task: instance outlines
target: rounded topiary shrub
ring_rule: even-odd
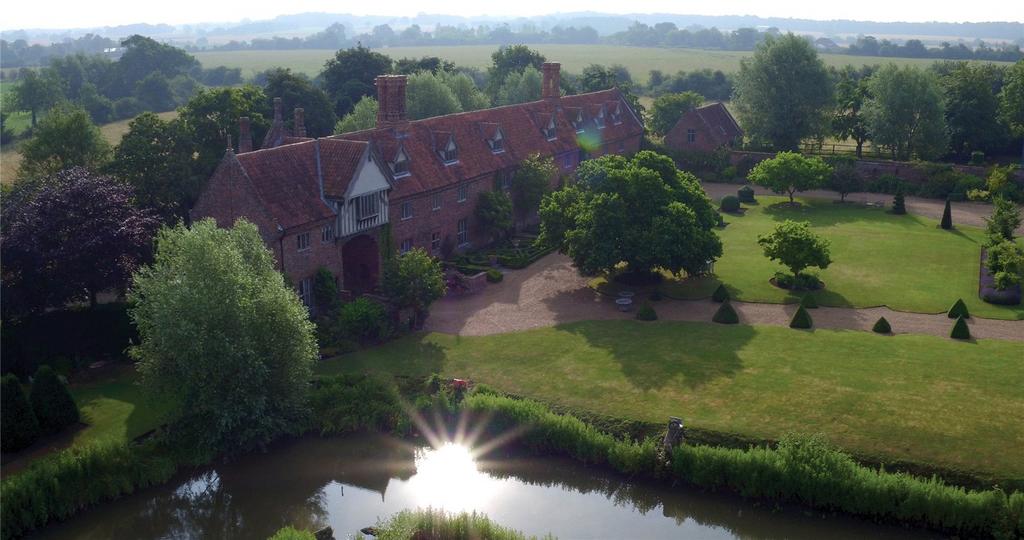
[[[0,383],[0,444],[3,452],[18,451],[32,444],[39,435],[39,428],[37,420],[21,385],[16,376],[9,374],[3,377]]]
[[[801,298],[800,305],[801,306],[808,309],[813,309],[818,308],[818,304],[815,299],[813,294],[806,294]]]
[[[965,340],[970,339],[971,335],[970,334],[968,325],[964,317],[958,317],[951,331],[950,338],[959,339]]]
[[[78,422],[80,417],[78,408],[66,386],[60,379],[58,375],[51,367],[45,365],[40,367],[34,376],[29,399],[42,434],[52,434]]]
[[[721,199],[721,210],[725,212],[735,212],[739,211],[740,207],[740,201],[736,196],[728,195]]]
[[[807,329],[811,328],[813,324],[812,319],[808,311],[802,306],[800,306],[795,313],[789,325],[791,328],[802,329]]]
[[[486,270],[486,280],[491,283],[500,283],[503,279],[503,273],[498,270],[494,269]]]
[[[725,300],[713,316],[712,321],[721,324],[737,324],[739,321],[738,315],[728,300]]]
[[[742,186],[737,192],[737,196],[740,202],[745,203],[754,203],[755,201],[754,191],[752,187],[748,186]]]
[[[948,318],[959,318],[957,317],[971,318],[967,307],[965,303],[962,299],[958,299],[950,308],[947,313]]]
[[[639,309],[636,314],[636,319],[643,321],[654,321],[658,319],[656,312],[653,307],[648,304],[643,304]]]
[[[872,332],[883,334],[887,334],[892,333],[891,325],[890,324],[885,317],[880,317],[876,322],[872,328]]]
[[[720,284],[713,293],[712,297],[713,301],[721,303],[731,299],[727,289],[724,284]]]

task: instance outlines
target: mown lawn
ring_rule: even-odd
[[[126,368],[114,377],[104,379],[96,382],[71,386],[71,392],[80,409],[82,420],[88,426],[76,433],[72,443],[76,445],[106,439],[113,439],[121,441],[131,440],[157,427],[166,421],[166,417],[170,409],[170,404],[155,398],[140,385],[134,369]]]
[[[720,282],[725,284],[735,299],[758,302],[797,302],[798,298],[788,291],[773,286],[769,281],[776,271],[786,271],[783,267],[767,259],[755,239],[785,219],[810,221],[815,232],[831,241],[832,266],[818,273],[827,288],[814,294],[820,304],[832,306],[868,307],[885,305],[895,310],[928,313],[945,312],[958,297],[964,299],[973,315],[1002,319],[1024,319],[1024,306],[997,306],[983,302],[978,296],[978,279],[983,231],[977,227],[957,226],[952,232],[940,229],[936,220],[914,215],[892,215],[886,209],[855,204],[838,204],[830,200],[801,199],[798,207],[781,204],[789,198],[762,196],[741,215],[725,215],[726,227],[717,231],[724,244],[723,257],[715,263],[715,277],[711,279],[669,280],[661,285],[663,293],[676,298],[699,298],[709,296]],[[596,280],[595,286],[604,286],[603,280]]]
[[[1019,451],[1024,441],[1024,343],[993,341],[962,342],[922,335],[883,336],[854,331],[801,331],[769,326],[725,326],[708,323],[608,321],[592,321],[522,332],[481,337],[463,337],[437,333],[411,335],[386,345],[325,361],[318,368],[321,374],[363,371],[422,376],[436,371],[447,377],[460,377],[549,403],[615,417],[662,423],[671,415],[681,416],[689,426],[757,438],[776,438],[787,432],[824,433],[834,443],[860,455],[887,461],[907,461],[966,472],[980,477],[1024,479],[1024,462]]]

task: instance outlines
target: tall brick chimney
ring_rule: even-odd
[[[542,99],[550,101],[558,100],[560,97],[560,63],[552,62],[545,62],[542,66],[542,73],[543,77],[542,84]]]
[[[407,122],[406,107],[406,89],[407,77],[403,75],[381,75],[376,77],[375,82],[378,103],[377,128],[390,127],[402,124]]]
[[[298,137],[306,137],[306,130],[304,122],[304,108],[294,108],[293,136]]]
[[[273,98],[274,118],[274,122],[282,122],[282,98],[278,97]]]
[[[253,148],[253,141],[250,126],[250,118],[244,116],[239,118],[239,130],[238,153],[242,153],[251,152]]]

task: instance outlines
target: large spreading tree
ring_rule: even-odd
[[[943,98],[935,73],[908,66],[898,67],[893,63],[880,68],[869,80],[868,85],[870,96],[864,106],[868,127],[874,145],[888,148],[893,159],[906,160],[914,156],[924,160],[937,158],[946,151],[948,138],[945,124]]]
[[[203,220],[188,228],[181,225],[159,231],[155,262],[137,272],[129,297],[133,305],[130,313],[142,341],[130,351],[137,360],[145,384],[177,405],[177,420],[172,427],[189,443],[206,450],[233,452],[261,447],[281,434],[297,432],[307,414],[307,399],[313,364],[318,354],[313,325],[296,292],[285,284],[255,225],[241,219],[230,229],[218,228],[212,220]]]
[[[319,76],[323,81],[325,90],[334,102],[335,112],[339,117],[349,113],[362,97],[375,95],[375,78],[379,75],[390,73],[392,66],[391,57],[370,50],[360,44],[356,47],[337,51],[334,57],[326,62]]]
[[[545,196],[541,206],[541,240],[554,246],[572,258],[579,272],[585,275],[609,272],[625,262],[627,271],[641,275],[650,274],[660,268],[675,273],[682,271],[692,274],[701,272],[709,262],[722,254],[722,244],[713,230],[718,220],[715,210],[695,177],[677,169],[670,158],[644,150],[630,159],[619,156],[606,156],[582,163],[577,172],[579,182]]]
[[[751,182],[765,187],[778,194],[787,193],[791,205],[794,201],[795,192],[819,188],[825,185],[831,173],[830,166],[816,156],[809,157],[795,152],[780,152],[773,158],[759,162],[748,174],[748,178]]]
[[[60,308],[73,301],[88,300],[95,304],[97,292],[124,288],[132,274],[149,254],[153,235],[159,220],[149,211],[133,207],[133,193],[130,187],[108,177],[98,175],[81,168],[73,168],[41,180],[38,186],[17,190],[6,200],[2,214],[2,239],[4,311],[10,314],[35,312],[50,308]]]
[[[944,95],[946,122],[949,132],[950,150],[961,158],[968,158],[974,150],[988,153],[999,147],[1004,146],[1007,134],[998,117],[998,99],[993,90],[996,86],[1000,74],[994,66],[989,64],[971,64],[964,62],[958,64],[947,74],[940,78],[941,87]]]
[[[447,288],[440,263],[420,248],[415,248],[405,253],[385,260],[382,287],[385,294],[396,308],[411,309],[414,314],[413,325],[418,328],[425,319],[431,304],[445,295]]]
[[[237,145],[239,133],[239,117],[250,117],[254,147],[258,146],[270,125],[263,113],[266,109],[267,98],[262,88],[250,85],[240,87],[224,88],[212,88],[201,91],[179,110],[178,120],[190,134],[197,151],[196,174],[203,179],[209,178],[224,155],[228,135],[232,138],[233,146]]]
[[[757,241],[764,251],[765,256],[789,268],[795,278],[799,277],[804,270],[810,267],[828,268],[832,261],[830,255],[830,246],[828,241],[818,236],[811,231],[809,222],[801,222],[786,220],[779,224],[769,233],[758,236]]]
[[[64,94],[64,83],[53,71],[47,70],[39,71],[27,68],[22,68],[19,73],[18,81],[13,87],[13,106],[17,109],[29,111],[31,115],[31,125],[33,129],[37,124],[37,119],[40,113],[44,112],[59,102]]]
[[[62,105],[54,108],[50,112],[33,131],[33,137],[20,146],[22,158],[18,173],[19,180],[36,180],[69,168],[78,167],[97,169],[106,163],[110,156],[111,147],[85,110],[76,106]]]
[[[511,191],[511,196],[515,217],[519,220],[525,220],[539,209],[543,196],[548,190],[552,179],[558,170],[551,157],[543,157],[538,154],[532,154],[520,163],[514,174]]]
[[[852,139],[856,145],[856,157],[861,159],[864,143],[869,139],[869,132],[863,108],[869,94],[867,79],[851,66],[847,66],[839,72],[835,90],[836,109],[832,121],[832,130],[837,137],[843,139]]]
[[[748,136],[754,140],[768,143],[778,150],[797,150],[802,140],[809,137],[822,135],[827,129],[828,117],[833,101],[832,81],[822,61],[807,40],[792,34],[779,37],[769,36],[756,48],[752,59],[742,61],[736,81],[734,101]]]
[[[1005,72],[1004,83],[999,95],[999,113],[1002,120],[1014,136],[1022,139],[1021,165],[1024,165],[1024,59],[1018,61]]]

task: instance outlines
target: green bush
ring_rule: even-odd
[[[178,460],[164,447],[153,441],[138,445],[108,440],[85,446],[76,446],[38,459],[25,470],[4,478],[0,487],[0,497],[4,501],[0,508],[0,536],[4,539],[19,537],[50,522],[62,520],[93,504],[118,498],[142,488],[163,483],[170,479],[178,468]]]
[[[958,299],[948,310],[947,315],[950,318],[959,318],[957,317],[971,318],[967,307],[965,303],[962,299]]]
[[[267,540],[316,540],[315,535],[311,532],[297,529],[291,526],[287,526],[279,530]]]
[[[339,319],[345,333],[353,339],[363,343],[369,343],[388,338],[390,331],[385,307],[378,302],[365,298],[359,298],[353,301],[343,304],[340,310]]]
[[[637,320],[646,321],[654,321],[658,319],[657,314],[653,307],[645,303],[638,310],[635,316]]]
[[[815,309],[819,307],[813,294],[807,293],[801,298],[800,305],[801,306],[808,309]]]
[[[950,334],[950,338],[965,340],[970,339],[971,337],[968,325],[964,317],[960,315],[956,320]]]
[[[339,291],[336,278],[327,268],[321,266],[317,270],[314,276],[313,293],[314,304],[320,311],[331,313],[338,309],[340,302]]]
[[[797,503],[832,512],[836,511],[915,526],[923,526],[964,537],[1012,537],[1024,531],[1024,495],[1018,492],[1008,495],[1000,489],[975,491],[948,485],[936,477],[925,479],[901,473],[894,474],[859,465],[848,455],[831,447],[820,437],[784,436],[775,449],[765,446],[744,449],[704,446],[679,445],[674,451],[667,470],[658,457],[658,445],[652,438],[637,442],[619,440],[574,417],[554,414],[539,403],[487,394],[472,393],[462,403],[465,412],[489,419],[488,429],[496,433],[517,432],[522,447],[535,453],[565,455],[588,464],[608,466],[623,474],[650,477],[665,477],[709,490],[728,489],[741,495],[781,502]]]
[[[0,384],[0,444],[3,452],[18,451],[32,444],[39,435],[39,428],[37,420],[19,380],[12,374],[4,375]]]
[[[712,321],[721,324],[737,324],[739,321],[738,315],[732,306],[730,301],[727,298],[721,305],[713,316]]]
[[[915,186],[892,174],[883,174],[877,178],[869,181],[866,186],[866,191],[876,193],[895,194],[900,193],[915,194]]]
[[[940,227],[945,230],[949,230],[953,228],[952,220],[951,215],[951,202],[947,197],[944,209],[940,224]]]
[[[713,301],[721,303],[731,299],[727,289],[724,284],[720,284],[713,293],[712,297]]]
[[[756,203],[754,190],[751,186],[747,185],[740,188],[737,192],[737,197],[740,202],[745,203]]]
[[[437,539],[462,540],[474,539],[485,540],[527,540],[526,536],[519,532],[496,524],[483,514],[469,513],[450,514],[442,510],[428,509],[404,510],[385,520],[379,520],[376,525],[374,537],[378,540]],[[272,540],[301,540],[301,537],[286,537]],[[537,537],[528,537],[532,540]],[[357,540],[363,537],[357,536]]]
[[[790,328],[801,329],[810,329],[813,325],[813,321],[808,311],[801,305],[794,314],[789,324]]]
[[[344,434],[362,430],[394,430],[401,424],[403,413],[399,400],[399,395],[394,385],[387,381],[365,375],[343,375],[323,378],[318,381],[311,393],[310,401],[312,412],[313,429],[324,435],[333,435]]]
[[[872,329],[873,332],[883,334],[887,334],[892,333],[891,325],[890,324],[885,317],[880,317],[873,326]]]
[[[905,198],[902,192],[897,192],[894,197],[892,211],[893,214],[902,215],[906,214]]]
[[[500,283],[503,279],[503,273],[498,270],[494,269],[488,269],[486,272],[486,280],[491,283]]]
[[[722,198],[720,207],[722,211],[727,212],[736,212],[740,210],[740,202],[737,196],[727,195]]]
[[[33,380],[29,398],[41,433],[46,434],[56,433],[71,425],[76,424],[80,418],[79,410],[66,386],[52,368],[44,365],[39,368]]]

